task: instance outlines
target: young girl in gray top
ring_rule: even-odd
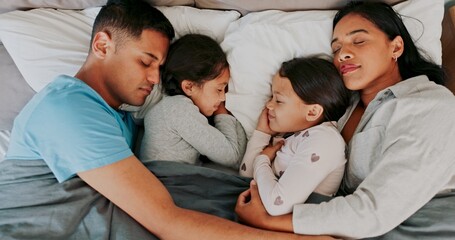
[[[147,113],[144,119],[145,130],[140,152],[141,161],[154,160],[161,160],[176,161],[191,164],[201,164],[199,158],[201,154],[216,163],[237,169],[246,147],[246,135],[241,125],[226,109],[224,105],[225,97],[225,90],[230,76],[228,63],[225,54],[217,42],[207,36],[196,34],[188,34],[174,42],[170,47],[167,60],[162,73],[162,85],[165,97]],[[214,126],[210,125],[208,118],[214,114]]]

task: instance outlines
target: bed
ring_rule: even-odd
[[[177,38],[187,33],[200,33],[209,35],[219,42],[227,54],[231,70],[226,106],[242,124],[248,137],[252,133],[261,110],[270,95],[271,78],[283,61],[296,57],[320,53],[331,54],[330,44],[331,20],[337,8],[346,4],[346,0],[313,1],[309,0],[288,0],[284,1],[262,0],[247,1],[233,0],[155,0],[150,2],[157,6],[169,19],[175,28]],[[105,4],[106,0],[62,1],[34,1],[16,0],[0,5],[0,103],[0,162],[7,149],[14,118],[31,97],[59,74],[74,75],[85,59],[89,44],[91,26],[100,6]],[[248,187],[248,179],[237,176],[235,170],[224,168],[207,161],[202,168],[172,163],[148,162],[146,164],[160,179],[167,186],[178,205],[203,211],[233,220],[236,218],[233,209],[237,194]],[[455,7],[445,9],[443,0],[428,1],[424,0],[388,0],[398,12],[405,16],[405,23],[419,47],[435,62],[444,66],[450,75],[455,76]],[[162,97],[156,87],[143,106],[139,107],[123,105],[122,109],[133,112],[139,126],[144,115]],[[220,190],[210,192],[208,197],[196,189],[185,188],[182,183],[190,181],[206,182],[209,177],[213,181],[206,188],[216,186]],[[455,79],[449,77],[448,88],[455,92]],[[321,201],[317,196],[313,196],[310,201]],[[217,199],[217,201],[206,201],[206,199]]]

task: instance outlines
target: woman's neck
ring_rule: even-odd
[[[370,102],[374,99],[379,92],[387,88],[396,84],[402,80],[401,76],[398,70],[398,68],[394,68],[389,74],[384,75],[373,82],[375,84],[373,84],[367,88],[363,89],[359,91],[360,95],[360,99],[363,104],[364,107],[366,108]]]

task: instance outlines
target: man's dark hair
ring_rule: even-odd
[[[128,39],[139,39],[144,29],[153,30],[161,33],[168,37],[171,41],[175,35],[172,25],[162,12],[144,1],[138,0],[109,0],[107,4],[101,8],[94,22],[93,26],[91,43],[96,33],[102,31],[106,32],[117,42],[117,46],[121,44]]]

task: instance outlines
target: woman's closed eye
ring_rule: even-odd
[[[334,43],[332,46],[332,53],[334,54],[338,52],[339,52],[339,51],[341,48],[342,47],[338,44],[335,45]]]

